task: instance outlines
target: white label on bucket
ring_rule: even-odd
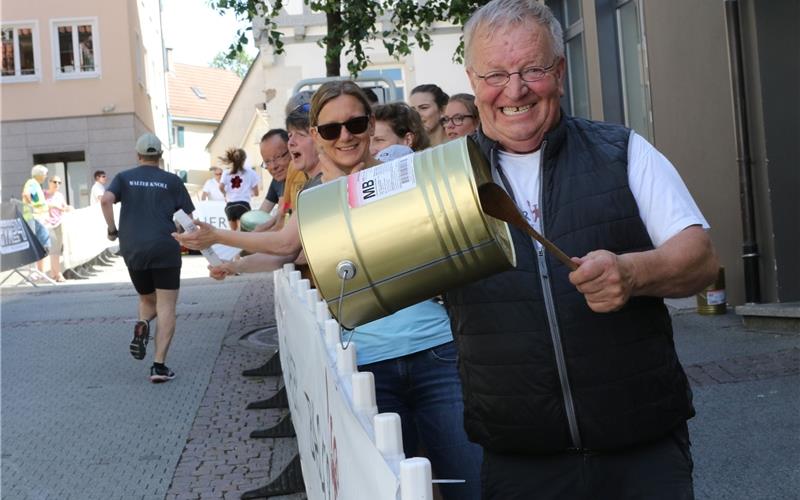
[[[413,165],[413,155],[409,155],[353,174],[348,177],[348,200],[351,208],[359,207],[394,195],[414,188],[416,184],[415,173]]]
[[[722,290],[709,290],[707,293],[707,305],[720,305],[726,303],[726,293],[724,289]]]

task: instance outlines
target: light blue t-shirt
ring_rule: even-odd
[[[399,357],[425,350],[449,342],[453,339],[448,316],[443,306],[431,299],[398,311],[387,317],[357,327],[353,333],[352,339],[357,349],[357,364],[362,365]]]

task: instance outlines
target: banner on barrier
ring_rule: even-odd
[[[33,263],[45,257],[47,253],[35,236],[15,205],[5,201],[2,205],[0,221],[0,264],[0,270],[7,271]]]
[[[295,294],[283,272],[277,271],[275,275],[275,306],[280,345],[280,358],[293,422],[296,432],[308,500],[395,500],[400,482],[374,444],[354,413],[332,360],[328,354],[320,326],[308,307]]]
[[[222,201],[213,201],[207,200],[203,201],[195,202],[194,219],[201,221],[220,229],[229,229],[227,218],[224,210],[226,203]],[[215,244],[212,247],[218,256],[224,260],[233,260],[239,253],[241,249],[225,245]]]

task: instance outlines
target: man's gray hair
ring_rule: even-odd
[[[472,53],[473,38],[478,31],[489,34],[509,25],[519,25],[531,20],[549,29],[554,56],[564,58],[563,31],[561,25],[547,6],[535,0],[493,0],[476,11],[466,23],[463,30],[465,50],[465,65],[470,66]]]
[[[41,176],[47,176],[48,170],[44,165],[38,164],[32,167],[31,171],[31,175],[32,177]]]

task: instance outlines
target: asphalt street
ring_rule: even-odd
[[[143,499],[238,498],[245,491],[262,486],[278,473],[297,450],[292,439],[249,439],[250,431],[272,426],[282,415],[281,410],[245,411],[246,402],[270,397],[280,385],[278,377],[244,378],[240,371],[264,363],[276,346],[247,341],[247,332],[274,323],[270,274],[242,276],[219,283],[207,278],[202,257],[185,257],[176,333],[167,362],[178,376],[171,382],[154,386],[147,379],[153,349],[142,362],[134,360],[127,351],[136,313],[136,296],[120,258],[88,280],[38,288],[3,286],[1,301],[1,440],[2,480],[0,492],[3,499]],[[697,416],[690,421],[695,467],[695,490],[698,499],[797,499],[800,488],[800,334],[745,330],[737,315],[699,316],[689,301],[672,302],[676,346],[692,383]]]

